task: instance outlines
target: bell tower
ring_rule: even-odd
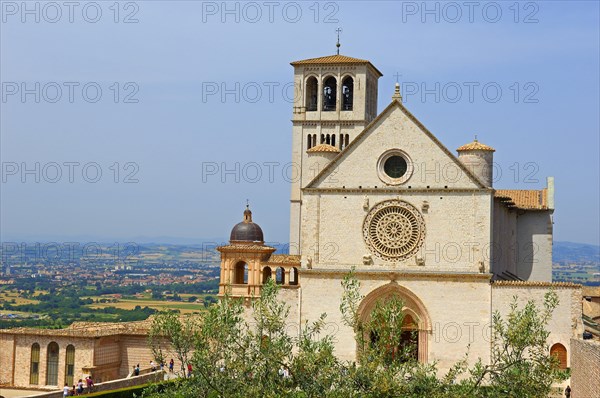
[[[292,158],[293,172],[291,190],[290,229],[290,254],[300,254],[300,226],[302,210],[302,190],[335,156],[330,155],[342,152],[352,141],[377,115],[377,85],[382,73],[368,61],[338,54],[334,55],[297,61],[290,63],[294,68],[294,97],[292,123]]]

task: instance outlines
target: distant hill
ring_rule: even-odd
[[[575,264],[588,263],[596,263],[600,265],[600,246],[595,245],[560,241],[555,241],[553,245],[553,263],[571,263]]]

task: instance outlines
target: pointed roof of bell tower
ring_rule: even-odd
[[[376,73],[381,77],[383,75],[370,61],[338,54],[333,55],[307,59],[291,62],[291,66],[312,65],[368,65],[373,68]]]

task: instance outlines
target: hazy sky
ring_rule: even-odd
[[[483,2],[246,2],[154,1],[41,2],[1,1],[1,49],[1,240],[6,241],[27,239],[50,240],[84,239],[129,240],[175,236],[189,241],[228,236],[231,227],[241,219],[246,199],[250,199],[255,221],[261,225],[269,242],[288,241],[291,141],[292,61],[335,53],[335,28],[343,27],[341,54],[368,59],[385,74],[379,84],[379,111],[390,102],[397,73],[404,92],[405,105],[452,151],[477,135],[481,141],[496,148],[495,159],[501,172],[495,183],[496,188],[541,189],[548,175],[556,178],[555,239],[599,244],[599,107],[599,6],[597,1]]]

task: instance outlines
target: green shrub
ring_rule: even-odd
[[[102,391],[84,395],[87,397],[116,398],[133,398],[134,396],[138,397],[142,395],[143,390],[155,383],[146,383],[146,384],[128,387],[107,391]]]

